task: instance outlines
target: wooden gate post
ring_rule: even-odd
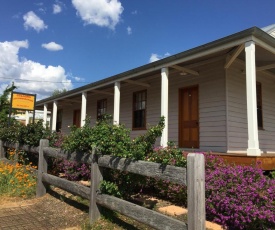
[[[203,154],[193,153],[189,153],[187,157],[187,193],[188,223],[188,229],[193,230],[205,230],[205,163]]]
[[[3,158],[5,158],[5,152],[3,142],[4,141],[0,140],[0,159]]]
[[[91,177],[90,196],[90,200],[89,213],[90,223],[93,223],[100,218],[100,207],[97,205],[96,200],[97,193],[99,192],[100,187],[100,183],[103,179],[102,170],[99,166],[98,163],[98,156],[95,149],[93,149],[92,156],[91,173]]]
[[[39,151],[39,159],[38,166],[37,179],[36,196],[36,197],[40,197],[46,194],[46,187],[44,183],[42,181],[42,177],[43,173],[47,173],[48,164],[47,163],[47,158],[43,153],[43,148],[49,146],[49,140],[43,139],[40,140]]]

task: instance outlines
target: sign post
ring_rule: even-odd
[[[12,92],[11,97],[11,102],[9,118],[9,125],[10,123],[11,110],[14,109],[24,110],[33,111],[33,122],[34,124],[35,116],[35,110],[36,94],[30,94],[24,93]]]

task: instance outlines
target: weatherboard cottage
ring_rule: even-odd
[[[159,145],[166,146],[168,141],[175,141],[180,148],[225,153],[243,153],[249,156],[257,156],[267,153],[275,153],[275,37],[275,24],[261,29],[254,27],[163,59],[57,95],[36,102],[36,109],[44,109],[45,118],[48,111],[52,111],[51,130],[61,130],[66,133],[71,125],[83,126],[86,115],[91,117],[92,124],[103,114],[113,114],[114,123],[121,123],[131,130],[132,137],[143,133],[149,124],[154,125],[159,121],[160,116],[166,116],[166,125]]]

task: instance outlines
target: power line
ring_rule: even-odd
[[[47,83],[67,83],[78,84],[87,83],[91,83],[89,82],[65,82],[59,81],[61,82],[51,81],[46,81],[42,80],[44,81],[38,80],[34,80],[24,79],[8,78],[4,77],[0,77],[0,79],[7,79],[19,81],[35,82],[39,82],[44,83],[42,82]]]

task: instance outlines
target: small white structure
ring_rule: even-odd
[[[14,116],[15,119],[26,125],[33,122],[33,111],[18,111]],[[46,121],[49,128],[50,125],[51,113],[49,110],[47,113],[46,119],[44,116],[44,111],[42,110],[35,110],[35,121],[40,120]]]

